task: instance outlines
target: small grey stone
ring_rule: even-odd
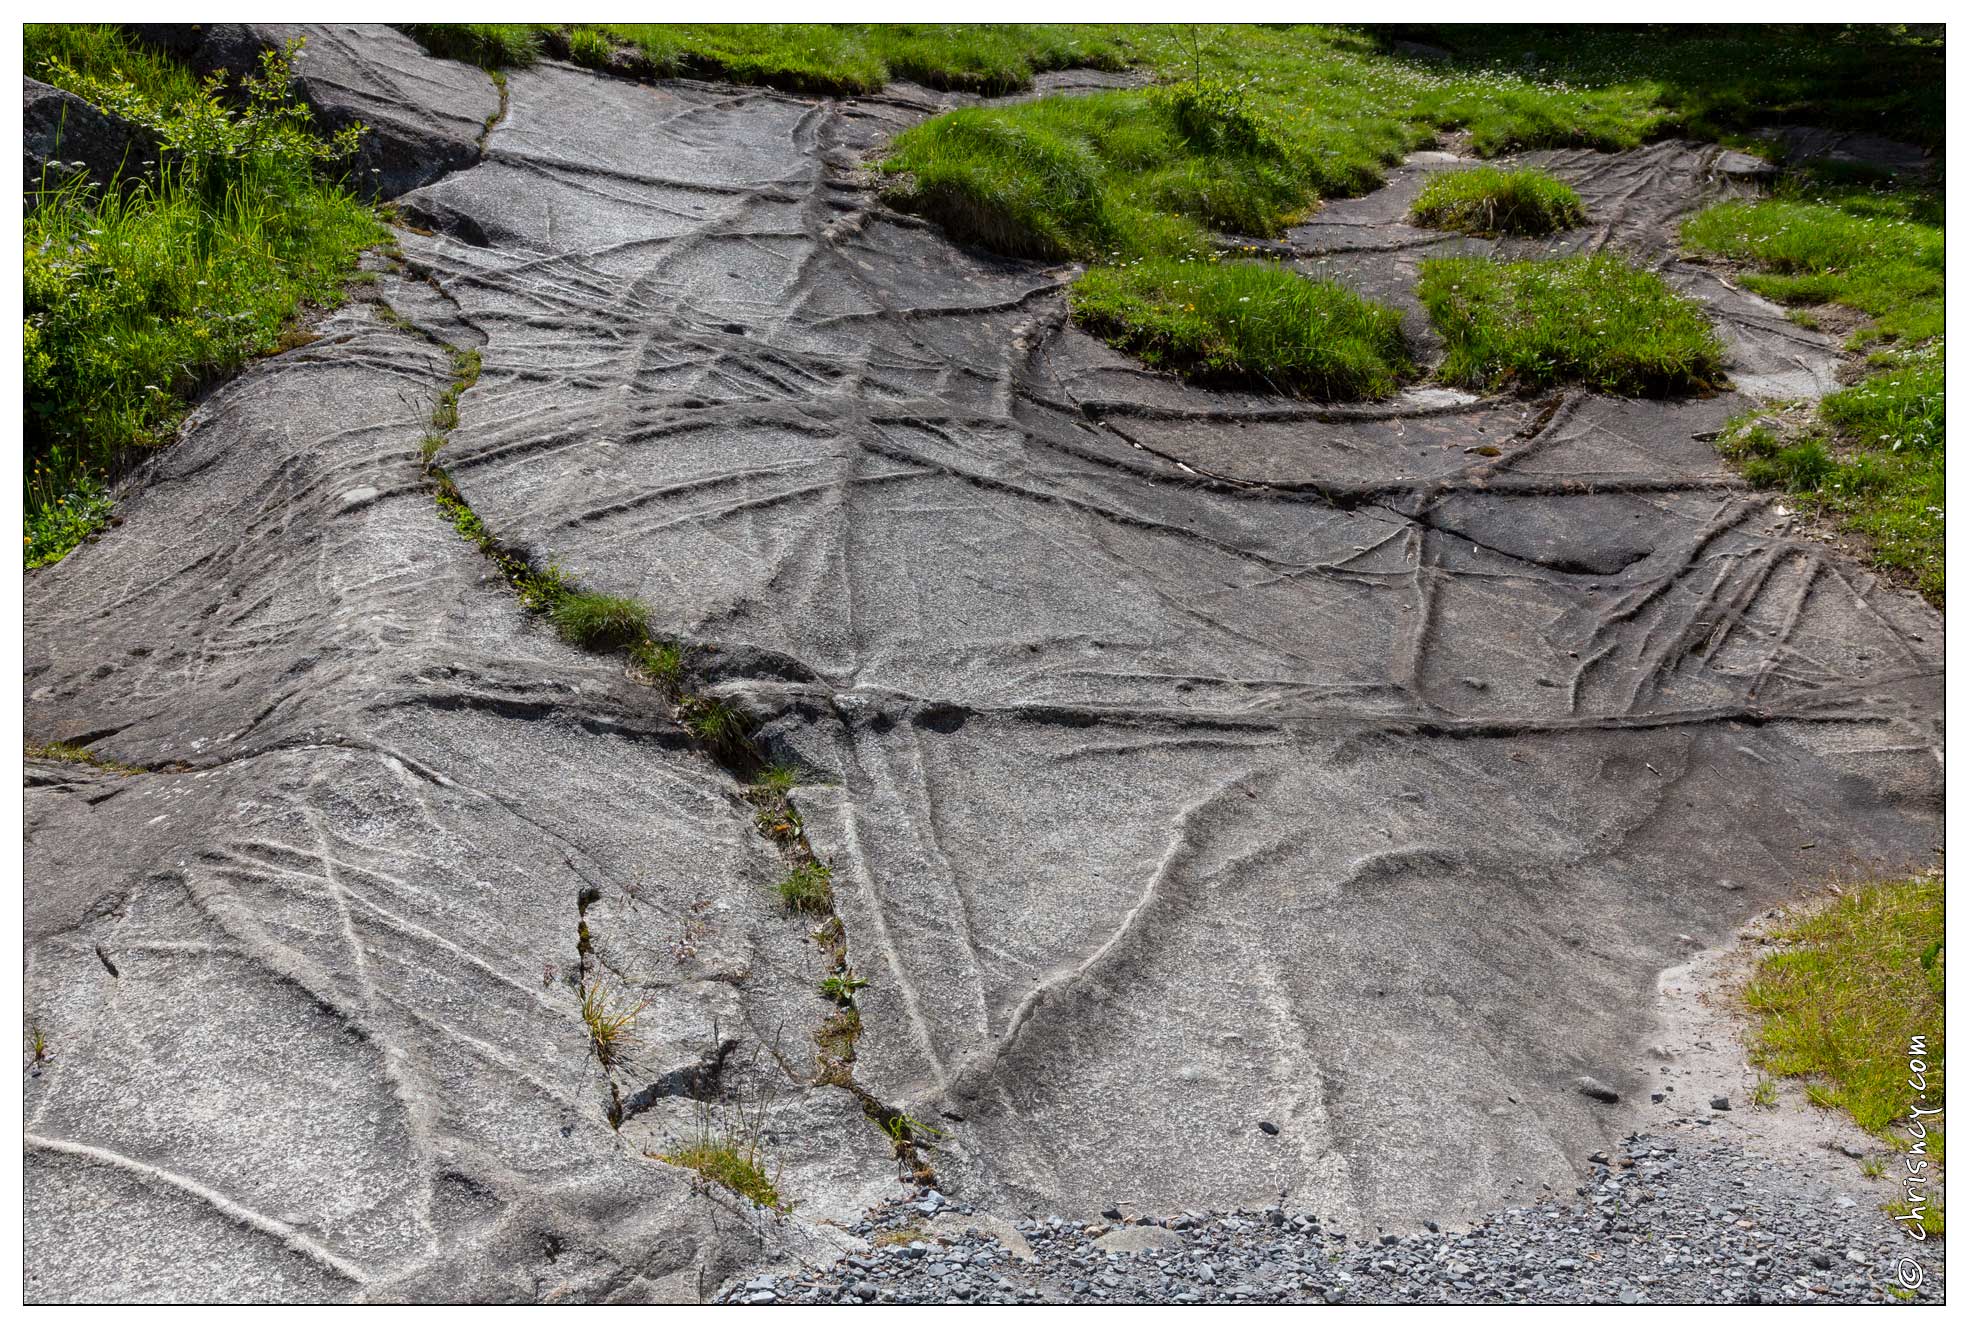
[[[1616,1103],[1621,1099],[1618,1091],[1591,1076],[1578,1076],[1575,1081],[1576,1091],[1582,1095],[1606,1103]]]

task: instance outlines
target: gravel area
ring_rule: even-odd
[[[1288,1201],[1261,1211],[1135,1216],[1110,1208],[1100,1222],[1082,1223],[1051,1216],[1006,1222],[929,1191],[871,1212],[855,1230],[871,1247],[824,1270],[735,1281],[719,1297],[725,1303],[1413,1303],[1859,1303],[1942,1300],[1943,1244],[1906,1238],[1871,1201],[1846,1194],[1814,1174],[1812,1160],[1778,1163],[1727,1143],[1639,1134],[1614,1154],[1596,1154],[1575,1197],[1496,1212],[1464,1231],[1340,1232]],[[1921,1266],[1920,1288],[1910,1292],[1901,1285],[1904,1260]]]

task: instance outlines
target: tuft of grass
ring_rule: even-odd
[[[592,1050],[603,1069],[611,1069],[619,1062],[634,1039],[634,1025],[647,1003],[639,1002],[632,1006],[616,1002],[600,982],[584,985],[581,991],[581,1015],[589,1033]]]
[[[530,66],[540,58],[542,47],[539,25],[519,23],[410,23],[397,26],[435,56],[477,65],[488,70]]]
[[[1071,290],[1073,317],[1118,348],[1134,352],[1146,362],[1203,381],[1265,387],[1277,392],[1328,400],[1382,399],[1391,395],[1410,366],[1397,312],[1368,300],[1334,282],[1310,280],[1276,263],[1233,262],[1217,263],[1163,259],[1090,270]]]
[[[921,1228],[905,1226],[900,1228],[884,1229],[873,1234],[869,1239],[871,1245],[882,1247],[903,1246],[914,1242],[927,1240],[927,1235]]]
[[[749,757],[752,752],[750,719],[735,704],[719,699],[697,697],[688,699],[682,707],[682,722],[686,730],[720,757],[732,762]]]
[[[818,915],[826,914],[832,911],[831,868],[817,862],[806,862],[797,866],[777,884],[777,891],[782,901],[790,910]]]
[[[1774,1107],[1778,1100],[1778,1095],[1776,1083],[1768,1079],[1761,1079],[1753,1089],[1750,1095],[1750,1103],[1756,1107],[1767,1108]]]
[[[1506,263],[1480,258],[1427,259],[1421,266],[1420,297],[1448,346],[1441,373],[1446,380],[1479,389],[1536,388],[1574,381],[1611,394],[1656,396],[1703,390],[1722,380],[1722,345],[1698,303],[1676,294],[1657,275],[1634,268],[1615,255],[1601,254],[1554,260]]]
[[[1772,939],[1785,948],[1761,961],[1744,992],[1745,1003],[1759,1019],[1752,1041],[1752,1058],[1772,1075],[1805,1078],[1812,1101],[1848,1111],[1863,1129],[1904,1149],[1908,1143],[1894,1128],[1908,1119],[1910,1102],[1918,1097],[1926,1108],[1944,1104],[1944,1043],[1943,876],[1939,871],[1915,877],[1866,883],[1778,931]],[[1908,1085],[1910,1046],[1915,1038],[1925,1039],[1926,1089],[1918,1093]],[[1926,1117],[1926,1153],[1934,1170],[1944,1165],[1942,1118]],[[1939,1208],[1931,1203],[1928,1231],[1939,1236],[1944,1226]]]
[[[565,35],[570,61],[588,68],[602,69],[609,65],[615,44],[609,33],[594,25],[577,25],[567,30]]]
[[[682,695],[685,678],[684,650],[680,643],[656,640],[646,636],[630,648],[631,660],[657,687],[674,699]]]
[[[707,1180],[768,1209],[785,1213],[790,1207],[783,1200],[774,1181],[765,1171],[762,1153],[757,1137],[734,1131],[712,1132],[707,1128],[698,1138],[680,1145],[668,1152],[656,1155],[663,1162],[693,1170]]]
[[[554,626],[564,640],[590,650],[605,651],[617,649],[647,639],[648,610],[641,602],[632,598],[571,590],[557,596],[548,611]]]
[[[1501,235],[1540,236],[1582,225],[1586,214],[1575,190],[1542,170],[1523,168],[1508,170],[1486,166],[1435,175],[1419,194],[1411,209],[1411,218],[1421,225],[1485,236]]]

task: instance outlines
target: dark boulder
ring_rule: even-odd
[[[82,174],[99,183],[135,181],[154,171],[157,141],[145,129],[103,112],[78,96],[30,78],[25,78],[23,111],[24,189],[30,194],[44,187],[53,188]]]

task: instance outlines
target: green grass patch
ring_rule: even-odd
[[[137,40],[115,24],[25,24],[23,31],[23,65],[26,75],[87,97],[86,87],[91,80],[121,79],[128,82],[154,106],[173,107],[201,96],[201,81],[191,70]]]
[[[1421,225],[1485,236],[1505,235],[1540,236],[1582,225],[1586,215],[1575,190],[1543,171],[1531,168],[1507,170],[1487,166],[1438,174],[1424,187],[1410,210],[1412,219]]]
[[[1400,328],[1400,315],[1333,282],[1310,280],[1278,264],[1157,259],[1115,267],[1094,267],[1071,290],[1074,318],[1119,348],[1138,354],[1146,363],[1205,381],[1266,387],[1276,392],[1328,400],[1382,399],[1392,394],[1410,366]]]
[[[629,646],[647,638],[648,609],[639,601],[631,598],[584,591],[570,591],[559,596],[548,611],[553,624],[564,640],[589,650],[609,651]]]
[[[1684,223],[1682,240],[1692,249],[1755,267],[1739,279],[1752,290],[1791,304],[1839,304],[1870,316],[1849,338],[1849,348],[1875,347],[1867,378],[1822,400],[1812,423],[1758,417],[1734,423],[1719,445],[1754,485],[1785,489],[1864,541],[1875,564],[1906,577],[1939,609],[1945,599],[1945,288],[1943,202],[1935,188],[1818,170],[1787,174],[1770,200],[1718,204]]]
[[[1742,285],[1773,300],[1793,304],[1838,303],[1870,316],[1871,322],[1854,335],[1855,346],[1886,337],[1911,342],[1942,334],[1944,326],[1944,233],[1939,196],[1927,190],[1841,185],[1816,174],[1788,177],[1777,197],[1754,201],[1730,201],[1707,209],[1684,223],[1681,239],[1690,249],[1753,265],[1759,270],[1742,275]]]
[[[1675,294],[1657,275],[1634,268],[1616,256],[1603,254],[1554,260],[1507,263],[1478,258],[1431,259],[1422,263],[1419,295],[1448,346],[1441,374],[1448,381],[1479,389],[1537,388],[1568,381],[1622,395],[1666,395],[1710,388],[1722,378],[1722,346],[1698,303]]]
[[[1451,78],[1491,69],[1542,85],[1560,85],[1586,94],[1623,89],[1643,99],[1655,117],[1655,132],[1712,138],[1774,123],[1797,123],[1867,131],[1937,147],[1944,138],[1945,43],[1941,24],[1658,24],[1472,24],[1372,26],[1378,40],[1409,39],[1449,49],[1448,62],[1416,62]]]
[[[1747,481],[1760,487],[1781,489],[1863,541],[1874,564],[1905,576],[1938,610],[1945,605],[1945,462],[1943,444],[1944,383],[1940,339],[1899,359],[1900,366],[1828,397],[1821,403],[1819,419],[1791,428],[1783,418],[1757,414],[1734,423],[1719,442],[1720,451],[1737,462]]]
[[[542,55],[541,25],[518,23],[412,23],[398,26],[435,56],[473,64],[489,70],[530,66]]]
[[[819,862],[807,862],[795,867],[778,885],[776,889],[782,901],[790,910],[823,916],[832,910],[831,869]]]
[[[1940,872],[1906,879],[1874,882],[1844,894],[1830,906],[1785,926],[1772,937],[1785,949],[1761,961],[1743,997],[1758,1020],[1751,1051],[1756,1063],[1774,1075],[1806,1078],[1808,1096],[1819,1105],[1847,1110],[1864,1130],[1904,1148],[1910,1103],[1918,1094],[1907,1084],[1911,1043],[1924,1039],[1927,1089],[1918,1095],[1928,1108],[1944,1104],[1944,1047],[1943,878]],[[1926,1151],[1934,1170],[1944,1165],[1942,1118],[1927,1117]],[[1930,1206],[1929,1232],[1940,1236],[1944,1226],[1939,1206]]]
[[[24,226],[24,430],[27,457],[25,550],[30,568],[54,562],[101,526],[109,508],[108,481],[141,450],[167,440],[196,392],[260,355],[292,345],[291,321],[304,307],[336,305],[361,250],[388,237],[372,210],[326,178],[356,147],[354,134],[315,135],[307,109],[291,99],[286,59],[275,55],[234,93],[198,83],[127,40],[88,29],[43,41],[46,78],[152,130],[164,144],[155,180],[116,192],[77,183],[32,195]]]
[[[1071,67],[1124,68],[1132,59],[1127,27],[1082,24],[607,24],[409,24],[402,27],[434,54],[496,69],[533,63],[550,35],[565,43],[571,59],[588,67],[606,67],[617,42],[635,50],[657,75],[706,78],[814,95],[859,95],[877,92],[894,79],[908,79],[941,89],[1000,95],[1029,88],[1037,72]]]

